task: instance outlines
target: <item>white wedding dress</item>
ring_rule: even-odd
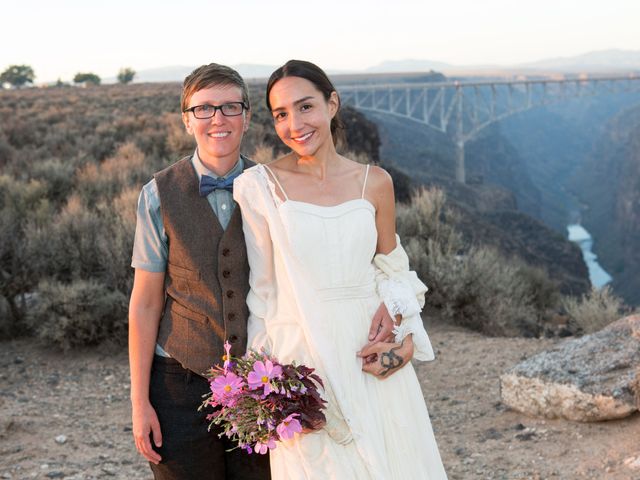
[[[362,361],[355,355],[366,343],[372,317],[381,301],[377,291],[376,270],[372,261],[376,252],[377,237],[374,206],[363,197],[334,206],[325,207],[287,199],[283,201],[276,195],[273,180],[278,181],[262,164],[246,170],[234,183],[234,196],[242,210],[250,267],[249,320],[249,347],[264,347],[283,363],[298,362],[315,368],[325,383],[327,426],[320,431],[296,436],[291,441],[279,442],[270,455],[272,480],[357,480],[362,479],[393,480],[446,479],[420,386],[411,363],[384,380],[361,371]],[[433,358],[426,332],[416,342],[416,358]]]

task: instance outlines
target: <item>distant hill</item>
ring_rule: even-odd
[[[640,51],[634,50],[608,49],[610,50],[594,51],[574,56],[543,59],[539,61],[508,65],[458,65],[442,62],[423,59],[411,59],[386,61],[365,70],[370,73],[393,72],[424,72],[434,70],[440,71],[446,74],[476,74],[496,72],[529,73],[538,71],[545,72],[582,73],[626,72],[640,70]]]
[[[233,65],[233,68],[237,70],[243,78],[248,79],[264,79],[268,78],[271,74],[279,66],[275,65],[253,64],[248,64],[244,63],[242,64]]]
[[[388,60],[362,70],[342,70],[326,68],[327,73],[331,75],[358,76],[366,76],[367,74],[419,72],[431,72],[436,71],[452,75],[469,75],[506,74],[546,72],[578,73],[584,72],[595,73],[640,71],[640,51],[630,50],[612,49],[592,52],[570,57],[563,57],[543,59],[538,61],[513,65],[458,65],[425,59]],[[136,73],[135,82],[180,82],[196,67],[180,65],[141,70]],[[232,65],[245,79],[266,79],[279,66],[275,65],[243,63]],[[116,78],[106,78],[104,83],[114,83]]]
[[[163,67],[137,71],[134,81],[143,83],[152,82],[168,82],[183,81],[184,79],[195,67],[191,66],[169,66],[167,67]]]
[[[611,50],[595,51],[571,57],[561,57],[553,58],[517,65],[517,67],[559,71],[570,73],[584,72],[627,71],[640,70],[640,51],[635,50],[631,50],[609,49]]]
[[[449,69],[454,67],[453,65],[442,62],[428,60],[410,59],[404,60],[393,60],[385,61],[377,65],[367,68],[366,72],[376,73],[387,72],[418,72],[436,70],[440,71]]]
[[[155,82],[182,82],[186,76],[194,70],[197,66],[172,66],[162,67],[137,71],[135,81],[140,83]],[[239,64],[231,66],[235,69],[246,79],[267,78],[278,67],[273,65],[249,64]],[[107,78],[105,83],[110,83]]]

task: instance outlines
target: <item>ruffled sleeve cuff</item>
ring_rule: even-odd
[[[416,273],[410,270],[408,257],[400,242],[400,238],[396,234],[396,247],[389,254],[375,254],[373,262],[377,272],[376,279],[379,295],[392,315],[400,314],[409,316],[420,312],[425,302],[424,296],[428,289],[426,285],[418,278]]]
[[[415,290],[409,285],[398,278],[383,278],[379,279],[377,285],[378,295],[384,303],[388,311],[393,319],[396,315],[400,315],[404,318],[413,315],[419,314],[422,308],[416,297]]]
[[[412,339],[414,344],[414,358],[418,360],[427,361],[434,359],[434,353],[428,336],[423,324],[420,314],[425,302],[424,297],[429,288],[418,278],[416,272],[410,270],[408,257],[400,242],[400,238],[396,234],[396,248],[388,254],[376,254],[373,261],[376,269],[376,279],[378,294],[393,319],[397,314],[402,316],[401,324],[394,329],[395,341],[400,342],[409,334],[413,335]]]
[[[412,338],[414,345],[414,351],[413,358],[422,361],[432,361],[435,357],[431,343],[422,321],[420,314],[407,317],[403,317],[402,322],[394,328],[393,332],[397,343],[401,343],[407,335],[412,334]]]

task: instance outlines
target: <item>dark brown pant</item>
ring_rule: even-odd
[[[163,459],[159,465],[150,464],[155,480],[270,480],[268,455],[249,454],[239,449],[227,452],[233,446],[226,437],[219,438],[215,430],[207,431],[206,412],[198,412],[198,408],[209,389],[206,379],[184,368],[174,359],[155,356],[151,373],[150,390],[150,400],[158,416],[163,439],[161,447],[156,449]]]

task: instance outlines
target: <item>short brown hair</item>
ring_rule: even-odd
[[[249,95],[247,85],[237,71],[229,67],[211,62],[210,64],[201,66],[192,71],[184,80],[181,98],[181,111],[184,112],[188,107],[188,103],[192,95],[197,91],[214,86],[234,85],[240,88],[242,93],[242,99],[248,110],[250,107]]]

